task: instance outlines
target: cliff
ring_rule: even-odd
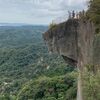
[[[94,50],[93,63],[96,65],[100,65],[100,34],[96,35],[95,34],[94,43]]]
[[[82,91],[83,91],[82,85],[83,87],[82,80],[82,73],[85,71],[83,70],[86,65],[96,65],[94,69],[93,67],[93,71],[95,71],[99,68],[96,68],[96,66],[100,65],[100,52],[99,54],[100,48],[100,35],[95,35],[95,29],[93,23],[91,21],[84,19],[69,19],[69,20],[65,22],[58,25],[55,25],[48,30],[48,31],[43,34],[43,37],[48,47],[48,50],[53,53],[57,53],[61,55],[67,63],[73,66],[77,66],[79,72],[77,90],[77,100],[81,100],[85,99],[82,97],[84,97]]]
[[[49,51],[51,52],[60,54],[64,59],[67,63],[72,65],[77,66],[82,69],[83,66],[85,65],[93,62],[93,49],[94,33],[94,28],[93,24],[89,21],[74,19],[69,19],[69,20],[65,22],[50,28],[48,31],[43,34],[44,39],[46,43],[48,46]]]

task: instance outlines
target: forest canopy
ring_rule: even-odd
[[[100,31],[100,0],[90,0],[89,3],[88,8],[89,6],[87,13],[90,20],[94,22],[96,29],[96,33],[99,33]]]

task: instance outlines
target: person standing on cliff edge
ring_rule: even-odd
[[[72,13],[72,17],[74,20],[75,16],[75,13],[73,9]]]

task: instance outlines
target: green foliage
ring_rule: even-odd
[[[84,100],[100,100],[100,70],[96,71],[96,73],[95,73],[91,70],[93,69],[89,70],[87,68],[83,74],[83,90],[84,96]],[[93,67],[89,67],[89,69],[92,68]]]
[[[24,89],[21,89],[26,87],[26,84],[25,87],[22,86],[25,84],[31,80],[32,80],[33,84],[35,81],[37,82],[37,85],[36,86],[41,86],[42,82],[42,80],[46,80],[46,84],[45,84],[47,89],[49,88],[49,84],[52,88],[53,87],[52,85],[57,83],[57,81],[61,81],[58,78],[59,77],[71,72],[75,69],[74,68],[73,66],[66,65],[66,64],[60,56],[56,55],[49,55],[48,51],[42,39],[42,33],[49,27],[39,26],[23,26],[21,27],[0,27],[0,100],[10,100],[15,100],[17,95],[20,94],[23,98],[23,100],[28,100],[27,97],[33,96],[35,95],[35,97],[35,98],[40,97],[43,95],[43,91],[45,91],[40,89],[42,88],[37,87],[36,89],[35,85],[31,86],[30,87],[30,83],[27,85],[28,88],[29,89],[24,91],[25,93],[25,97],[22,96],[21,91]],[[54,94],[50,95],[47,91],[46,96],[48,96],[42,99],[45,100],[56,100],[57,92],[54,92]],[[71,80],[69,75],[69,78],[67,77],[66,81],[71,84],[73,84],[74,79],[72,77]],[[59,99],[57,100],[63,100],[63,97],[62,97],[66,91],[62,90],[64,91],[59,94]],[[61,88],[65,88],[65,84],[60,84],[58,83],[57,86]],[[40,80],[39,76],[46,76],[47,78],[44,77]],[[72,86],[73,85],[69,86],[76,89],[76,85]],[[36,90],[35,94],[34,93],[33,89],[35,88]],[[39,80],[41,81],[36,81],[39,77]],[[56,81],[56,78],[54,77],[58,77]],[[76,96],[73,94],[71,94],[75,96],[72,97],[75,97]],[[76,91],[73,92],[76,93]],[[30,100],[34,100],[32,99],[31,99]]]
[[[91,19],[93,21],[96,27],[96,33],[99,33],[100,31],[100,0],[90,0],[89,4],[89,8],[87,13],[90,20]]]
[[[30,99],[39,100],[66,100],[64,99],[69,100],[74,100],[76,97],[76,90],[77,92],[76,85],[76,74],[74,73],[70,73],[70,74],[65,75],[67,76],[58,76],[60,77],[56,76],[51,78],[49,77],[45,77],[43,76],[35,80],[33,80],[29,82],[24,86],[23,87],[21,91],[19,93],[17,97],[17,100],[26,100]]]
[[[55,28],[57,25],[55,23],[51,23],[49,26],[49,28]]]
[[[11,95],[9,97],[9,94],[4,94],[6,95],[0,95],[0,100],[16,100],[16,97]]]

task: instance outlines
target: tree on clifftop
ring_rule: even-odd
[[[96,26],[96,33],[99,33],[100,31],[100,0],[90,0],[89,4],[89,8],[87,14],[88,12],[88,17],[93,21]]]

